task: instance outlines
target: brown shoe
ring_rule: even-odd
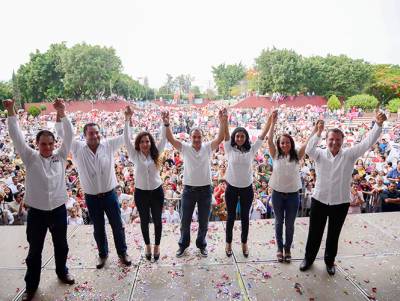
[[[98,262],[96,266],[97,269],[102,269],[104,266],[108,258],[108,256],[104,257],[100,257],[98,258]]]
[[[64,283],[65,284],[73,285],[75,282],[75,280],[72,275],[68,273],[69,274],[63,275],[65,276],[58,277],[60,281]]]
[[[131,261],[130,257],[126,254],[122,255],[119,255],[120,260],[124,265],[129,266],[131,265]]]
[[[36,292],[37,291],[25,291],[22,296],[21,301],[31,301],[33,299]]]

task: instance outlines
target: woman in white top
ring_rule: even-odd
[[[141,132],[136,137],[134,146],[130,140],[130,133],[129,124],[127,121],[125,125],[124,136],[125,142],[130,160],[134,163],[134,168],[135,188],[134,197],[139,214],[142,234],[146,245],[145,256],[147,260],[151,260],[151,249],[149,233],[150,210],[155,230],[155,239],[153,255],[156,262],[159,258],[160,254],[160,245],[162,229],[162,208],[164,204],[164,192],[162,186],[162,181],[160,177],[160,162],[159,157],[161,152],[163,152],[166,143],[165,126],[162,130],[161,139],[157,145],[152,135],[148,132]],[[130,108],[130,118],[133,113]]]
[[[291,262],[291,252],[290,254],[294,231],[294,224],[299,205],[299,191],[302,187],[300,175],[300,170],[299,161],[304,157],[306,142],[299,151],[296,151],[293,138],[288,134],[282,134],[277,140],[275,145],[273,139],[274,133],[279,113],[275,110],[272,114],[272,121],[270,130],[268,136],[269,151],[273,160],[273,170],[269,184],[273,190],[272,195],[272,201],[275,218],[275,234],[278,248],[277,255],[278,262]],[[285,223],[285,245],[283,242],[283,223]]]
[[[352,183],[352,188],[350,194],[350,205],[348,210],[348,214],[360,214],[361,212],[361,207],[364,202],[363,194],[362,192],[358,190],[358,184],[356,183]]]
[[[261,200],[256,197],[252,203],[249,216],[251,220],[254,220],[261,219],[262,215],[266,213],[267,211],[266,207],[265,206],[262,202]]]
[[[251,146],[249,135],[246,129],[242,127],[236,128],[230,136],[227,121],[225,127],[225,140],[224,145],[225,153],[228,163],[228,167],[226,173],[226,177],[227,187],[225,193],[225,198],[228,214],[226,228],[226,254],[229,258],[232,254],[232,234],[234,223],[236,216],[236,211],[238,200],[240,203],[240,210],[242,230],[241,236],[242,250],[245,257],[248,257],[249,253],[247,243],[249,224],[249,212],[254,198],[253,183],[253,172],[252,165],[258,150],[262,145],[271,123],[271,116],[267,121],[262,132],[255,143]]]

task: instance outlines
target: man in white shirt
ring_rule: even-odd
[[[219,145],[224,139],[225,127],[225,121],[227,118],[226,110],[219,110],[219,116],[220,126],[217,138],[209,142],[203,143],[203,134],[201,128],[193,128],[190,133],[191,144],[178,141],[173,135],[169,125],[169,115],[165,117],[164,122],[167,129],[167,140],[183,155],[184,167],[183,180],[184,188],[182,196],[182,207],[181,236],[179,242],[179,248],[176,254],[177,258],[183,256],[186,249],[190,244],[190,227],[192,219],[192,215],[196,204],[198,205],[198,215],[199,225],[196,245],[200,250],[201,255],[204,257],[208,256],[206,237],[210,212],[212,195],[211,186],[211,167],[210,162],[212,158],[212,152],[217,149]]]
[[[98,124],[94,123],[87,123],[82,130],[86,141],[85,142],[73,140],[71,149],[72,155],[78,170],[80,182],[85,192],[85,199],[91,221],[93,222],[94,230],[94,236],[98,249],[99,255],[98,262],[96,266],[99,269],[103,268],[108,258],[108,243],[106,235],[104,214],[106,214],[112,229],[117,253],[122,263],[128,266],[132,264],[127,252],[127,247],[125,237],[125,231],[122,222],[119,202],[115,187],[118,185],[115,173],[114,164],[114,158],[115,154],[124,143],[124,136],[122,135],[113,138],[101,139],[100,128]],[[56,127],[57,132],[61,138],[63,134],[60,130],[57,122]],[[125,118],[127,118],[126,111]]]
[[[180,218],[179,214],[175,209],[174,203],[173,205],[172,203],[168,205],[168,211],[166,211],[164,215],[166,223],[180,223]]]
[[[5,100],[3,103],[8,112],[8,129],[15,148],[21,157],[26,167],[26,186],[25,203],[30,207],[28,212],[26,233],[29,244],[29,251],[26,259],[27,271],[25,276],[26,288],[22,300],[32,300],[40,282],[41,264],[41,255],[46,234],[48,228],[53,238],[56,269],[56,274],[63,283],[71,284],[75,282],[73,278],[68,272],[66,265],[67,256],[69,251],[67,241],[67,214],[65,204],[67,197],[65,179],[65,167],[68,154],[72,143],[73,131],[71,123],[65,116],[65,106],[62,100],[55,100],[54,107],[57,111],[57,118],[61,120],[65,134],[62,145],[58,150],[54,151],[55,141],[54,134],[46,130],[39,131],[36,136],[36,141],[39,151],[34,150],[26,143],[19,127],[13,100]]]
[[[334,263],[337,252],[339,236],[347,214],[349,206],[349,201],[351,177],[355,161],[365,153],[378,139],[382,131],[382,126],[386,118],[385,113],[377,112],[375,125],[366,138],[360,143],[350,148],[342,149],[344,137],[343,132],[338,129],[330,129],[327,133],[327,149],[322,149],[318,148],[321,138],[321,134],[324,129],[324,124],[322,120],[319,120],[314,130],[314,134],[310,139],[306,148],[306,153],[315,161],[316,175],[316,180],[315,187],[312,199],[309,230],[306,248],[305,257],[300,266],[300,271],[305,271],[309,269],[314,261],[319,249],[327,219],[329,216],[328,228],[324,260],[326,265],[327,272],[331,275],[335,275],[335,267]]]

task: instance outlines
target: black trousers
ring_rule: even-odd
[[[317,255],[322,239],[327,220],[329,217],[324,260],[326,265],[331,266],[334,264],[337,253],[339,236],[348,212],[349,203],[347,203],[336,205],[326,205],[313,198],[312,199],[310,217],[310,221],[305,258],[309,263],[313,263]]]
[[[40,279],[42,260],[42,252],[48,228],[51,233],[54,247],[54,252],[56,268],[56,274],[60,277],[62,277],[68,273],[66,262],[69,249],[67,242],[67,213],[65,205],[63,205],[50,211],[46,211],[33,208],[30,208],[28,212],[26,232],[29,245],[29,250],[27,258],[26,258],[27,270],[25,277],[26,287],[27,291],[36,291],[39,285]]]
[[[153,222],[155,231],[155,245],[160,245],[162,230],[162,209],[164,201],[164,192],[161,185],[154,190],[143,190],[136,188],[134,195],[136,205],[139,213],[142,233],[144,241],[146,245],[150,244],[149,230],[150,216],[150,211],[152,218]]]
[[[254,198],[254,194],[253,190],[252,185],[244,188],[240,188],[232,186],[228,184],[225,193],[225,198],[228,215],[227,219],[226,228],[226,242],[231,244],[232,240],[232,233],[235,220],[236,216],[236,211],[238,202],[240,202],[240,210],[242,231],[241,236],[241,243],[247,243],[248,234],[249,228],[249,212]]]

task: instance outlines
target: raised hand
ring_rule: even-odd
[[[3,100],[3,105],[6,110],[7,108],[7,115],[10,116],[14,116],[16,115],[15,108],[15,101],[11,99],[5,99],[7,100]]]
[[[133,111],[131,107],[128,105],[127,107],[126,105],[124,112],[126,122],[127,121],[129,121],[133,115]]]
[[[161,115],[164,125],[169,124],[169,112],[167,111],[163,111],[162,110]]]
[[[14,107],[14,102],[15,104],[14,100],[10,99],[7,99],[2,101],[4,108],[6,108],[9,113]]]
[[[271,120],[272,123],[275,124],[277,123],[278,117],[278,110],[274,110],[270,116]]]
[[[375,120],[376,118],[376,123],[380,126],[382,126],[385,120],[386,122],[387,118],[387,117],[383,112],[378,109],[376,111],[376,115]]]
[[[56,111],[60,113],[64,113],[65,111],[65,104],[63,99],[57,98],[59,99],[57,99],[53,102],[53,106]]]
[[[220,111],[222,115],[220,117],[219,115],[220,122],[224,122],[224,123],[228,121],[228,112],[226,108],[221,109]]]
[[[318,136],[320,136],[324,129],[324,121],[322,120],[318,120],[315,125],[314,130],[313,132],[318,134]]]

